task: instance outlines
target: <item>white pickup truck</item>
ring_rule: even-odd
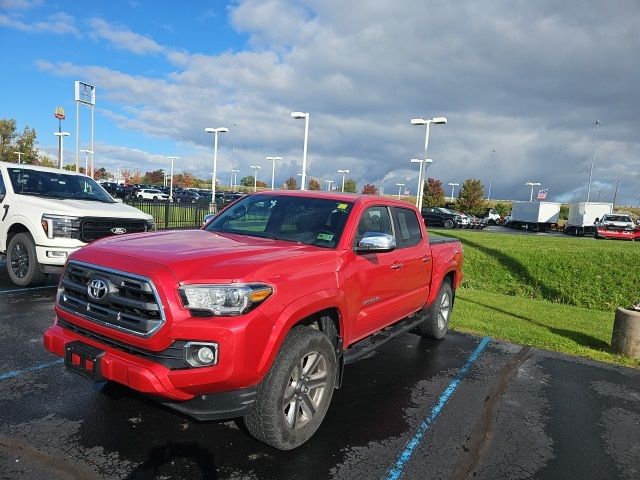
[[[67,171],[29,165],[0,162],[0,255],[7,258],[7,271],[12,282],[19,286],[35,285],[45,280],[46,274],[61,271],[69,254],[90,242],[106,236],[155,230],[153,217],[137,209],[114,200],[96,181],[84,175]]]

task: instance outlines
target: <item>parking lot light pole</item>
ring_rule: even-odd
[[[400,199],[400,198],[402,187],[406,186],[405,185],[404,183],[396,183],[396,186],[398,186],[398,197],[396,198]]]
[[[532,202],[533,192],[534,186],[539,186],[542,184],[538,182],[527,182],[526,181],[525,186],[530,186],[531,188],[530,198],[530,202]]]
[[[327,191],[330,191],[331,189],[331,184],[334,183],[334,180],[326,180],[327,186]]]
[[[271,190],[274,190],[275,170],[275,166],[276,160],[282,161],[282,157],[279,156],[275,157],[268,156],[270,157],[266,157],[267,160],[271,160],[272,162],[272,173]]]
[[[412,163],[420,163],[419,171],[418,184],[416,196],[416,207],[421,210],[423,199],[424,188],[423,181],[423,175],[426,175],[426,169],[429,164],[433,163],[433,159],[411,159]]]
[[[215,204],[216,176],[217,178],[217,158],[218,136],[219,133],[225,133],[229,131],[228,128],[222,127],[217,128],[206,128],[203,130],[207,133],[210,133],[214,135],[214,154],[213,161],[212,184],[212,204]]]
[[[338,169],[337,172],[342,174],[342,188],[341,190],[344,194],[345,176],[346,174],[350,173],[350,170],[348,169],[343,169],[345,170]]]
[[[308,137],[309,117],[309,113],[299,112],[291,112],[290,116],[294,119],[304,119],[305,121],[304,143],[303,152],[303,160],[301,180],[301,190],[306,190],[306,176],[307,154]]]
[[[586,201],[589,202],[593,171],[595,154],[597,136],[598,126],[602,123],[598,120],[595,120],[593,123],[595,127],[594,133],[594,137],[592,155],[592,159],[591,163],[589,181],[588,188],[587,197]]]
[[[59,144],[60,148],[59,152],[60,160],[59,165],[59,169],[63,169],[64,161],[64,137],[68,136],[71,134],[68,132],[54,132],[55,136],[59,137]]]
[[[424,153],[425,161],[426,163],[428,148],[429,138],[430,124],[447,124],[447,117],[435,117],[431,119],[415,118],[411,119],[410,123],[413,125],[422,125],[426,126],[425,142]],[[418,195],[419,199],[417,207],[421,210],[422,208],[423,193],[425,176],[423,172],[423,168],[426,169],[426,165],[421,163],[421,170]]]
[[[24,152],[17,151],[12,152],[18,156],[18,164],[21,164],[21,161],[22,155],[26,155],[25,154]]]
[[[94,153],[92,150],[88,149],[81,149],[80,152],[85,153],[85,175],[89,175],[88,170],[88,156],[89,154],[93,155]]]
[[[454,198],[454,190],[456,186],[459,186],[459,183],[448,183],[448,185],[452,187],[451,196],[452,202]]]
[[[177,156],[166,156],[167,159],[171,161],[170,176],[170,184],[169,201],[173,203],[173,188],[174,166],[174,161],[179,159],[179,157]]]
[[[233,190],[236,184],[236,174],[239,173],[240,170],[236,169],[232,169],[231,172],[231,189]]]
[[[254,169],[254,192],[258,191],[257,190],[257,174],[259,169],[261,169],[261,166],[255,166],[251,165],[250,168]]]

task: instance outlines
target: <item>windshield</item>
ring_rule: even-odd
[[[334,248],[338,243],[353,205],[349,202],[344,202],[328,199],[262,194],[249,196],[239,201],[216,217],[206,228],[207,231],[233,233],[296,242],[330,248]]]
[[[51,198],[74,199],[96,201],[107,203],[115,203],[114,199],[96,182],[90,178],[85,176],[67,174],[62,172],[41,171],[23,168],[9,168],[8,173],[13,189],[16,194],[32,196],[39,196]]]
[[[627,215],[606,215],[604,216],[603,221],[624,222],[632,222],[631,217]]]

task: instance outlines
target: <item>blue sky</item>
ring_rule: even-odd
[[[250,165],[262,165],[261,177],[271,170],[265,156],[283,156],[277,168],[276,184],[301,171],[303,124],[288,117],[292,110],[310,112],[309,175],[339,183],[338,169],[349,169],[360,186],[371,183],[397,193],[396,183],[405,183],[415,194],[418,172],[409,159],[423,157],[424,129],[409,125],[410,118],[445,115],[450,123],[432,129],[428,154],[434,161],[427,174],[448,183],[478,177],[487,185],[492,176],[492,198],[528,200],[527,181],[541,182],[552,200],[585,199],[593,146],[593,120],[600,119],[592,191],[611,201],[618,176],[621,191],[632,204],[640,194],[640,151],[638,114],[640,69],[635,59],[640,48],[640,7],[635,0],[615,0],[605,3],[538,1],[457,2],[446,4],[437,1],[239,0],[231,3],[194,1],[49,2],[42,0],[0,0],[0,54],[5,70],[0,115],[37,129],[41,150],[54,155],[55,106],[63,106],[68,114],[64,128],[73,134],[65,144],[66,163],[75,160],[74,80],[96,84],[96,163],[114,172],[118,167],[146,171],[167,167],[166,155],[181,155],[177,170],[189,170],[204,178],[211,174],[212,146],[204,127],[228,127],[231,131],[220,138],[219,181],[227,184],[231,167],[239,168],[242,176],[251,174]],[[89,141],[88,112],[82,113],[81,149]]]

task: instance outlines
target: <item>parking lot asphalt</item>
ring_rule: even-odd
[[[578,478],[627,479],[640,477],[640,371],[583,360],[502,342],[451,332],[441,342],[426,340],[412,334],[402,335],[375,354],[346,368],[344,386],[335,394],[325,421],[315,436],[299,449],[283,453],[252,440],[236,422],[201,423],[185,418],[115,384],[92,384],[66,371],[60,361],[42,348],[42,334],[52,320],[56,277],[44,288],[20,291],[10,285],[0,261],[0,479],[54,478],[139,479],[263,479],[292,478],[317,479],[528,478],[555,479]]]

